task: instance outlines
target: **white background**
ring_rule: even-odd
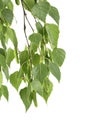
[[[66,59],[61,69],[62,74],[62,78],[60,84],[54,79],[52,79],[54,83],[54,88],[52,93],[49,99],[48,104],[45,104],[44,100],[39,97],[38,98],[38,108],[36,108],[32,105],[30,109],[29,109],[27,113],[25,113],[25,109],[15,89],[11,88],[11,86],[9,86],[10,95],[8,103],[4,98],[0,101],[0,130],[53,130],[88,130],[88,0],[50,0],[50,3],[58,8],[60,15],[60,34],[59,43],[58,47],[62,47],[66,52]],[[19,30],[19,40],[21,41],[23,37],[23,34],[21,34],[19,23],[21,24],[21,19],[16,28],[18,28]],[[15,16],[19,18],[21,17],[19,8],[16,10],[17,16]]]

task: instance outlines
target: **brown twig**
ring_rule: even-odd
[[[25,19],[26,15],[25,10],[23,4],[23,0],[21,0],[21,3],[23,11],[23,15],[24,27],[24,32],[26,40],[28,46],[29,48],[29,44],[26,32],[26,24]]]
[[[33,32],[34,32],[34,30],[28,19],[27,14],[25,14],[25,17],[27,21]]]

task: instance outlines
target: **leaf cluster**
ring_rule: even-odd
[[[57,8],[53,6],[46,0],[15,0],[15,3],[20,6],[21,5],[23,10],[24,24],[24,33],[26,40],[27,44],[24,49],[25,50],[18,50],[18,42],[17,37],[15,31],[11,26],[13,19],[14,15],[13,14],[13,8],[14,6],[12,1],[10,0],[1,0],[0,5],[0,97],[3,95],[8,101],[8,95],[9,95],[8,91],[8,87],[5,86],[7,85],[3,85],[4,82],[3,77],[4,74],[6,78],[19,93],[20,96],[25,106],[26,110],[31,106],[31,105],[33,101],[35,106],[37,106],[38,105],[37,100],[37,94],[38,94],[45,99],[46,103],[53,89],[53,84],[50,80],[50,74],[52,74],[60,83],[61,75],[60,68],[62,65],[64,61],[65,57],[65,52],[62,48],[58,48],[58,40],[60,31],[59,30],[59,20],[60,18],[59,13]],[[9,71],[11,64],[15,58],[17,62],[20,66],[19,70],[16,71],[10,74]],[[35,22],[36,30],[34,30],[27,16],[27,13],[31,13],[33,17]],[[28,23],[33,32],[34,33],[30,34],[27,38],[26,29],[26,24],[25,19]],[[47,23],[47,17],[49,16],[55,21],[52,23]],[[15,49],[9,48],[8,49],[8,44],[9,40],[11,41],[14,48]],[[24,88],[21,88],[21,83],[25,82],[25,84]]]

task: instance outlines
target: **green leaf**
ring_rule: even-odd
[[[11,40],[14,46],[15,50],[15,54],[17,62],[18,62],[18,47],[17,49],[18,43],[17,38],[15,32],[12,28],[8,28],[7,31],[8,38]]]
[[[59,34],[59,30],[57,25],[53,24],[46,24],[46,30],[48,34],[48,38],[52,48],[58,47],[57,46]]]
[[[7,80],[9,79],[9,72],[7,64],[4,68],[3,66],[3,71],[5,75]]]
[[[12,1],[9,1],[8,5],[8,9],[12,10],[13,12],[13,6],[14,6]]]
[[[20,3],[20,1],[19,0],[15,0],[15,2],[18,6]]]
[[[58,81],[60,81],[61,75],[60,69],[59,68],[56,64],[51,62],[49,68],[50,68],[50,72],[55,76]]]
[[[31,46],[31,50],[36,51],[37,51],[37,49],[39,45],[39,44],[42,40],[42,35],[39,33],[32,33],[34,34],[30,35],[29,40],[31,41],[31,45],[29,46]]]
[[[40,34],[43,34],[43,28],[41,23],[40,22],[36,22],[36,26],[37,30]]]
[[[5,58],[6,56],[6,54],[5,49],[1,48],[0,49],[0,54],[4,56]]]
[[[47,102],[48,99],[52,91],[53,87],[53,85],[51,81],[47,78],[46,78],[43,83],[43,96],[46,102]]]
[[[8,90],[6,86],[2,85],[2,89],[1,87],[2,91],[2,95],[7,99],[8,102],[9,94]]]
[[[4,5],[2,1],[0,1],[0,11],[3,9]]]
[[[53,51],[52,56],[54,62],[60,66],[63,64],[65,57],[65,51],[63,49],[59,48],[55,48]]]
[[[34,64],[35,66],[39,64],[40,62],[40,56],[37,54],[35,54],[32,59],[33,66]]]
[[[0,55],[0,64],[4,69],[6,66],[6,61],[5,57],[1,54]]]
[[[25,8],[26,9],[30,11],[31,11],[31,10],[33,7],[35,3],[35,0],[23,0],[23,4]]]
[[[47,14],[48,14],[50,8],[50,4],[48,2],[42,1],[44,2],[39,2],[33,6],[35,7],[32,8],[32,12],[33,16],[38,18],[44,22],[45,22]]]
[[[38,106],[37,101],[36,92],[34,90],[32,93],[32,97],[35,107],[37,107]]]
[[[37,79],[41,82],[44,82],[42,81],[46,78],[44,77],[47,77],[49,73],[48,69],[46,65],[41,63],[42,64],[40,64],[33,68],[32,73],[35,79]]]
[[[10,0],[2,0],[2,1],[4,5],[8,5],[8,4]]]
[[[5,36],[3,34],[1,38],[1,43],[3,48],[6,49],[6,45]]]
[[[1,10],[5,9],[6,5],[7,7],[8,5],[10,1],[11,0],[0,0],[0,10]]]
[[[10,48],[7,50],[6,57],[6,62],[10,68],[11,61],[14,59],[14,50]]]
[[[29,40],[33,43],[39,44],[40,43],[42,39],[42,35],[39,33],[32,33],[34,34],[30,35]]]
[[[29,51],[25,50],[21,52],[20,53],[20,64],[22,65],[28,61],[29,59],[28,52]]]
[[[25,64],[21,64],[23,65],[21,66],[24,73],[27,74],[28,74],[30,70],[28,70],[28,67],[30,69],[30,65],[29,67],[27,62],[23,63]]]
[[[10,82],[17,91],[21,83],[22,80],[23,79],[19,78],[19,72],[18,71],[14,72],[14,73],[10,75]]]
[[[0,37],[1,43],[3,48],[6,49],[6,45],[7,41],[6,37],[7,27],[6,26],[2,24],[2,20],[1,18],[0,29]]]
[[[27,111],[30,106],[32,102],[32,96],[30,95],[30,91],[28,94],[28,88],[26,87],[20,90],[20,96],[25,106],[26,110]]]
[[[2,72],[0,70],[0,89],[2,85],[3,77]]]
[[[21,66],[18,72],[18,77],[19,79],[23,79],[24,78],[24,74]]]
[[[5,21],[11,25],[13,18],[13,14],[12,10],[8,9],[4,8],[6,9],[3,9],[2,14]]]
[[[58,9],[52,6],[51,6],[49,11],[49,15],[55,20],[58,25],[59,23],[59,18],[60,18],[59,14]]]
[[[15,47],[17,47],[17,43],[18,43],[16,35],[14,30],[13,29],[8,27],[7,30],[7,32],[8,36],[13,43]]]
[[[29,51],[25,50],[21,52],[20,53],[20,58],[19,56],[20,62],[20,64],[24,73],[27,74],[28,72],[28,61],[29,59],[28,52]]]
[[[31,85],[32,91],[34,90],[36,92],[40,95],[42,96],[43,94],[43,88],[40,82],[41,81],[39,81],[36,79],[32,81]]]

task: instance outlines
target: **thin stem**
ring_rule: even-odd
[[[27,17],[26,11],[25,13],[25,17],[29,25],[33,32],[34,32],[34,30]],[[30,10],[28,5],[23,1],[22,0],[23,4],[25,4],[26,7]]]
[[[31,10],[28,5],[25,3],[25,1],[23,1],[23,3],[28,8],[28,10]],[[36,24],[37,23],[36,18],[33,16],[34,19]],[[33,28],[31,28],[33,31],[34,32],[34,29]],[[35,3],[37,3],[37,1],[35,0]],[[32,27],[31,24],[29,24],[30,25],[30,27]],[[29,22],[29,23],[31,23]],[[29,20],[28,20],[29,21]]]
[[[26,40],[28,46],[29,48],[29,44],[26,32],[26,28],[25,17],[26,15],[25,10],[23,4],[23,0],[21,0],[22,7],[23,11],[23,15],[24,23],[24,32]]]
[[[33,32],[34,32],[34,30],[28,19],[27,14],[25,14],[25,17],[29,25]]]

